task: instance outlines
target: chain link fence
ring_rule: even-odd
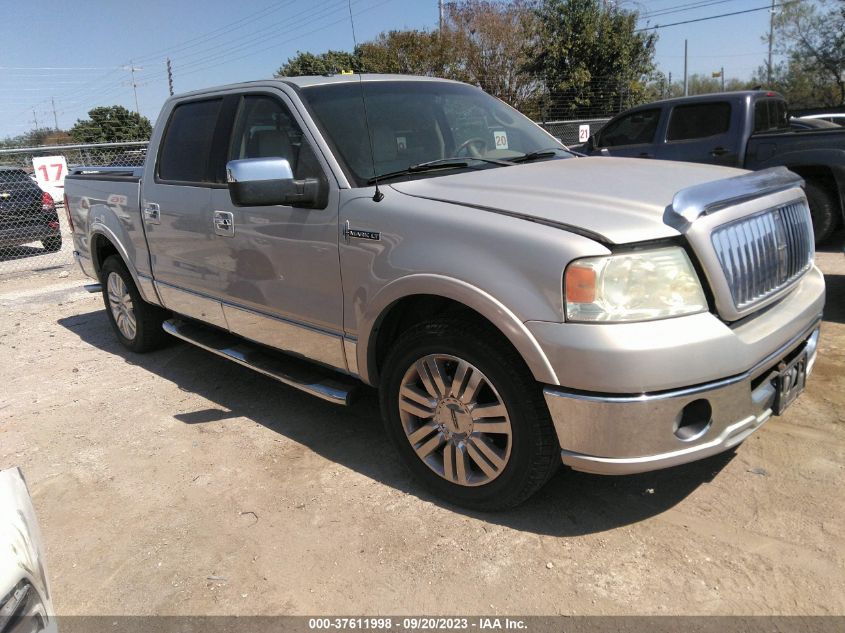
[[[63,207],[64,177],[68,170],[79,166],[142,165],[148,142],[113,144],[62,145],[0,149],[0,280],[9,273],[23,271],[39,271],[62,268],[73,263],[71,233]]]

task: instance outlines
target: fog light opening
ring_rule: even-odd
[[[683,408],[679,414],[675,424],[675,436],[682,441],[692,441],[702,436],[708,429],[712,422],[712,408],[708,400],[704,399],[698,399],[689,403]]]

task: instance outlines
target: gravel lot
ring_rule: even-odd
[[[828,282],[828,305],[816,368],[804,396],[782,417],[771,420],[732,455],[648,475],[612,479],[562,471],[526,505],[507,513],[482,515],[443,505],[415,486],[383,436],[374,392],[346,410],[310,397],[208,353],[180,343],[143,357],[123,351],[112,335],[99,297],[81,289],[86,279],[73,267],[0,277],[0,467],[21,466],[26,474],[41,523],[58,614],[649,614],[845,614],[845,377],[845,263],[841,237],[817,258]]]

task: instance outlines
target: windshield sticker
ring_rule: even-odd
[[[407,141],[405,136],[396,136],[397,150],[402,152],[407,150]]]
[[[493,134],[494,135],[495,147],[497,149],[509,149],[508,142],[507,133],[504,131],[494,131]]]

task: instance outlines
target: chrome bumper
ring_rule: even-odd
[[[725,451],[739,444],[770,418],[776,394],[773,381],[779,362],[807,351],[806,372],[808,377],[814,364],[820,324],[816,320],[809,329],[743,374],[722,380],[688,388],[641,395],[613,395],[572,392],[551,386],[544,388],[544,394],[560,441],[562,461],[575,470],[598,474],[619,475],[651,471],[694,461]]]

